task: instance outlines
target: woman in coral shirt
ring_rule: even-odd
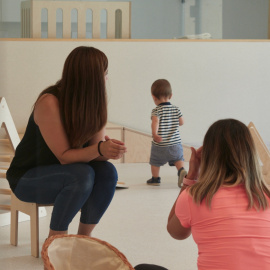
[[[199,253],[197,265],[199,270],[233,270],[237,269],[260,270],[270,270],[270,192],[262,176],[257,154],[253,140],[247,127],[239,121],[232,119],[218,120],[210,127],[205,136],[202,149],[192,149],[192,155],[188,174],[184,180],[184,190],[178,198],[169,216],[167,229],[172,237],[178,239],[186,239],[191,233],[198,246]]]
[[[198,246],[198,270],[270,270],[270,192],[262,176],[257,154],[253,140],[247,127],[239,121],[232,119],[226,119],[215,122],[208,130],[204,139],[203,146],[196,151],[193,147],[189,167],[189,171],[183,182],[183,186],[177,199],[169,215],[167,229],[172,237],[179,240],[186,239],[191,233]],[[135,267],[136,270],[148,270],[166,269],[159,266],[142,264]]]

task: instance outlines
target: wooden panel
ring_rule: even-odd
[[[37,38],[41,38],[41,9],[39,9],[39,7],[35,5],[33,5],[35,1],[31,1],[31,12],[30,33],[30,37],[33,38],[31,37]]]
[[[0,155],[13,155],[13,153],[14,153],[12,148],[10,144],[10,141],[7,139],[0,139]]]
[[[122,38],[127,39],[131,38],[131,25],[130,21],[131,15],[131,2],[129,8],[129,9],[122,10]]]
[[[124,158],[125,163],[136,163],[140,162],[144,163],[145,162],[149,162],[151,149],[151,145],[152,137],[151,135],[135,131],[135,130],[124,128],[124,140],[126,145],[128,149],[128,151],[125,155],[125,160]]]
[[[29,1],[25,1],[21,2],[21,37],[24,38],[29,38],[31,34],[30,32],[31,26],[31,2]]]
[[[255,126],[251,121],[248,126],[249,129],[252,136],[261,161],[263,165],[262,168],[262,173],[265,180],[268,185],[270,185],[270,152],[265,144]]]
[[[122,141],[123,141],[123,129],[118,128],[114,129],[116,128],[106,128],[106,135],[107,135],[112,139],[116,139]]]
[[[56,36],[56,10],[55,10],[52,12],[51,13],[48,9],[48,38],[55,38]]]
[[[98,39],[100,38],[100,31],[101,33],[100,26],[100,14],[99,9],[93,7],[92,10],[93,11],[92,16],[93,20],[92,37]]]
[[[108,19],[107,26],[107,38],[111,39],[115,38],[115,20],[116,20],[115,16],[115,12],[113,11],[108,11],[107,21]]]
[[[67,7],[63,7],[63,38],[71,38],[71,8]]]
[[[81,38],[86,38],[86,11],[83,7],[79,7],[77,8],[78,10],[78,36],[76,37]]]

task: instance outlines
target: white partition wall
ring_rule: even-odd
[[[270,52],[270,41],[258,41],[254,42],[242,41],[219,42],[215,41],[185,41],[173,40],[165,41],[125,40],[121,41],[111,40],[106,41],[94,40],[54,41],[34,40],[29,39],[25,41],[0,40],[0,95],[6,98],[16,126],[21,134],[24,130],[33,104],[39,93],[46,87],[54,83],[60,78],[64,61],[72,49],[80,45],[93,46],[105,52],[109,60],[109,79],[107,83],[109,114],[109,121],[125,127],[148,133],[151,133],[150,122],[151,109],[155,106],[151,97],[150,88],[153,81],[159,78],[166,78],[171,82],[173,93],[171,102],[180,107],[184,117],[185,123],[180,129],[183,142],[199,145],[209,125],[220,118],[236,118],[247,124],[251,121],[255,124],[263,140],[268,144],[270,140]]]

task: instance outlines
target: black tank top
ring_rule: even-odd
[[[24,136],[19,144],[16,149],[14,157],[8,170],[6,175],[9,182],[10,187],[12,191],[14,191],[21,177],[30,169],[35,167],[56,164],[60,164],[59,160],[55,156],[49,148],[43,138],[39,129],[34,120],[33,111],[29,119]]]

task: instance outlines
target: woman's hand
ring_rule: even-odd
[[[201,156],[202,148],[204,147],[201,147],[196,150],[195,148],[191,147],[191,151],[192,151],[191,157],[189,163],[189,170],[187,175],[186,178],[193,180],[199,179],[198,178],[199,174],[199,170],[201,161]]]
[[[123,155],[123,154],[127,152],[127,148],[126,148],[124,143],[120,141],[115,139],[111,139],[107,136],[105,136],[105,141],[100,144],[100,151],[102,155],[106,158],[111,159],[120,159]]]

